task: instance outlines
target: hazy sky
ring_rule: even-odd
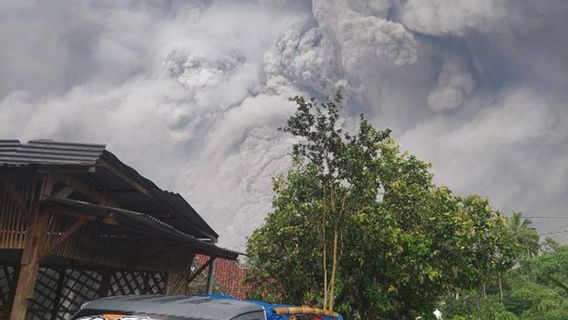
[[[458,194],[478,193],[488,197],[496,207],[507,212],[520,209],[526,216],[568,218],[568,0],[446,0],[182,1],[54,1],[0,0],[0,137],[22,139],[52,138],[67,141],[103,143],[123,160],[165,188],[181,192],[221,235],[221,245],[242,250],[247,237],[270,209],[272,175],[286,171],[291,139],[275,131],[294,109],[286,98],[299,94],[324,97],[342,87],[347,97],[346,113],[351,117],[364,112],[378,128],[390,127],[403,148],[432,164],[437,183],[447,185]],[[532,219],[542,233],[568,230],[567,219]]]

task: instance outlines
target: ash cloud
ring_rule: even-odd
[[[457,107],[463,104],[475,88],[475,82],[473,78],[463,65],[459,58],[454,56],[446,58],[442,64],[438,75],[437,84],[430,92],[427,99],[427,104],[433,111],[441,111]]]
[[[348,117],[364,112],[377,127],[391,127],[403,148],[432,163],[436,179],[460,194],[476,192],[489,197],[500,210],[519,210],[530,216],[568,216],[565,196],[568,190],[568,42],[564,37],[568,26],[568,3],[561,0],[530,1],[526,0],[422,0],[244,1],[176,1],[158,2],[64,1],[46,2],[28,0],[0,2],[0,68],[0,136],[19,139],[50,138],[72,141],[107,143],[112,151],[164,187],[180,190],[221,235],[221,244],[242,251],[246,237],[263,219],[271,204],[271,177],[288,169],[291,138],[275,132],[293,110],[286,98],[298,94],[324,97],[341,87],[346,95]],[[542,233],[568,229],[568,219],[551,222],[534,221]]]

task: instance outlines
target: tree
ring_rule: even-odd
[[[521,260],[517,268],[509,270],[504,277],[505,291],[502,298],[498,297],[495,290],[485,299],[476,299],[475,294],[465,292],[460,299],[447,298],[440,307],[446,319],[500,319],[496,315],[512,317],[512,315],[521,320],[538,319],[568,319],[568,267],[568,246],[562,246],[554,244],[555,249],[529,259]],[[551,239],[546,242],[554,243]],[[483,316],[488,314],[492,316]]]
[[[342,97],[339,93],[330,101],[322,103],[300,97],[291,98],[298,108],[282,130],[298,139],[292,150],[293,164],[288,174],[274,179],[273,210],[268,214],[264,224],[253,233],[247,247],[251,271],[247,281],[255,288],[254,297],[276,302],[318,305],[327,309],[336,309],[346,314],[348,319],[375,319],[380,318],[413,319],[417,316],[431,313],[440,297],[449,291],[459,288],[479,288],[484,277],[508,269],[516,258],[504,217],[490,206],[487,200],[477,196],[455,197],[448,188],[436,186],[429,171],[430,165],[407,153],[402,153],[388,130],[377,130],[361,115],[357,133],[344,132],[339,126]]]
[[[512,235],[513,240],[517,243],[522,251],[521,256],[528,258],[538,255],[539,251],[539,236],[535,228],[531,227],[532,221],[529,219],[523,219],[521,212],[515,212],[508,218],[508,222]]]

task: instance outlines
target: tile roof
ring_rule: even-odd
[[[236,261],[217,258],[215,262],[214,278],[217,283],[225,289],[226,293],[231,295],[240,299],[246,299],[246,295],[250,288],[243,283],[247,272],[247,270]],[[204,264],[208,261],[209,257],[202,255],[196,255],[195,260],[196,264],[200,266]]]

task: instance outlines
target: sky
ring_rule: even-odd
[[[446,185],[458,195],[477,193],[489,198],[494,206],[506,213],[517,210],[530,217],[540,233],[554,233],[568,229],[568,0],[350,0],[166,1],[62,1],[0,0],[0,137],[26,140],[43,138],[74,142],[103,143],[118,157],[161,186],[181,193],[220,234],[220,245],[243,251],[247,238],[271,209],[272,177],[287,171],[292,138],[276,131],[295,108],[287,99],[296,95],[314,96],[323,99],[341,88],[345,96],[346,126],[363,112],[377,128],[390,128],[403,149],[431,163],[436,183]],[[568,233],[556,233],[557,239],[568,241]]]

